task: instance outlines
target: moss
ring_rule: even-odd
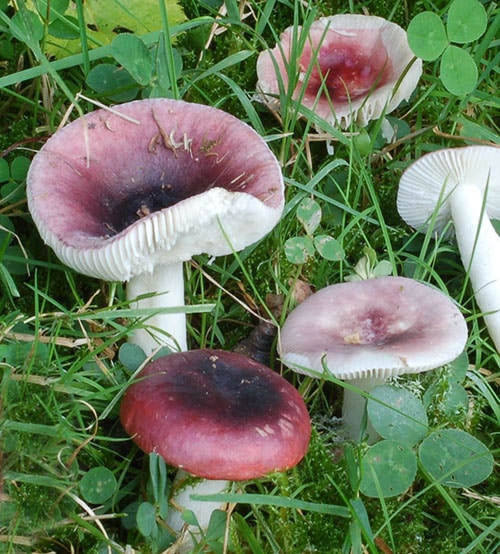
[[[4,120],[0,134],[0,151],[5,150],[19,142],[31,137],[32,135],[32,121],[26,116],[14,117],[12,121]],[[17,152],[13,152],[6,158],[9,162],[20,154]],[[7,113],[13,114],[10,110]]]
[[[272,480],[277,489],[276,494],[289,498],[296,498],[302,501],[343,506],[337,489],[348,491],[347,479],[343,465],[335,460],[331,448],[314,429],[308,452],[304,460],[297,466],[285,474],[278,475]],[[319,512],[306,510],[299,511],[291,509],[286,510],[268,508],[265,516],[269,526],[273,531],[273,538],[279,542],[282,551],[296,554],[309,552],[332,553],[341,552],[341,546],[348,530],[348,520]]]
[[[61,492],[47,486],[24,482],[21,479],[16,482],[15,486],[9,486],[7,490],[10,500],[12,500],[16,507],[16,512],[15,519],[19,519],[19,526],[17,532],[20,534],[29,533],[35,530],[43,534],[42,530],[50,527],[53,522],[61,518],[61,509],[68,509],[67,500],[62,501]]]

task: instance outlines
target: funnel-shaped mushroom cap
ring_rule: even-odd
[[[27,193],[30,212],[43,238],[66,264],[87,275],[110,280],[127,280],[138,274],[152,272],[156,264],[169,264],[187,260],[196,254],[224,255],[253,243],[270,231],[280,218],[283,206],[283,180],[278,162],[261,137],[247,125],[229,114],[211,107],[168,99],[151,99],[132,102],[115,107],[115,113],[100,109],[75,121],[55,133],[33,159],[27,181]]]
[[[416,87],[422,72],[422,62],[414,56],[408,44],[406,33],[401,27],[380,17],[349,14],[321,18],[312,24],[308,30],[289,28],[280,36],[280,43],[274,49],[262,52],[259,56],[257,64],[258,81],[257,88],[261,94],[260,99],[277,109],[279,105],[280,81],[286,92],[292,79],[289,72],[294,66],[299,74],[293,97],[326,121],[337,124],[346,129],[352,120],[362,126],[386,113],[393,111],[403,100],[408,100]],[[308,32],[302,51],[297,52],[297,34]],[[296,55],[298,59],[290,62],[291,55]]]
[[[464,349],[467,338],[467,328],[464,318],[449,297],[439,291],[412,279],[401,277],[383,277],[332,285],[313,294],[290,313],[282,329],[280,351],[284,364],[300,372],[318,376],[326,371],[341,379],[385,378],[400,374],[421,372],[441,366],[455,359]]]
[[[397,208],[402,218],[414,228],[425,231],[432,222],[434,232],[441,232],[452,218],[450,200],[453,191],[460,185],[472,185],[481,191],[485,198],[485,210],[490,218],[500,219],[500,149],[492,146],[469,146],[460,148],[438,150],[427,154],[416,161],[406,169],[401,178],[398,191]],[[471,229],[470,233],[474,235],[475,229]]]
[[[194,475],[210,479],[243,480],[261,477],[273,471],[291,468],[299,462],[306,453],[310,437],[310,420],[303,399],[294,387],[278,374],[251,359],[236,353],[216,350],[196,350],[162,357],[146,366],[139,376],[139,381],[131,385],[124,395],[121,407],[121,420],[125,429],[144,451],[158,453],[169,463]]]

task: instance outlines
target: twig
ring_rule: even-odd
[[[450,134],[442,132],[437,126],[432,128],[433,133],[440,137],[454,140],[474,142],[474,143],[500,148],[500,144],[495,143],[484,139],[480,139],[476,137],[472,137],[457,135]]]

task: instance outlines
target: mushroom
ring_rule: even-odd
[[[421,232],[441,233],[452,222],[463,265],[470,279],[476,300],[497,350],[500,352],[500,249],[500,239],[489,218],[500,219],[500,149],[492,146],[468,146],[459,148],[438,150],[427,154],[409,166],[403,174],[398,189],[397,206],[400,216],[410,225]]]
[[[285,30],[280,37],[280,42],[275,48],[261,52],[258,57],[257,66],[259,99],[274,109],[278,109],[280,93],[294,86],[292,97],[326,121],[347,129],[353,121],[363,127],[371,120],[391,112],[404,100],[408,100],[417,85],[422,72],[422,61],[414,56],[408,44],[406,33],[401,27],[380,17],[350,14],[344,14],[320,18],[307,29],[292,27]],[[302,44],[301,32],[307,33],[303,48],[299,52],[297,44]],[[292,71],[299,72],[293,76]]]
[[[188,473],[206,479],[182,490],[183,479],[175,479],[181,490],[174,491],[168,522],[175,531],[179,531],[183,523],[178,510],[191,508],[197,516],[200,527],[206,529],[212,510],[220,504],[190,500],[189,495],[201,491],[223,492],[228,490],[228,480],[239,481],[259,478],[275,471],[283,471],[296,465],[306,453],[310,437],[311,427],[307,409],[298,391],[281,376],[256,361],[237,353],[218,350],[194,350],[161,357],[145,366],[134,383],[127,389],[121,404],[120,415],[123,426],[138,446],[147,453],[156,452],[170,464]]]
[[[343,420],[349,437],[358,438],[362,426],[366,394],[361,395],[358,389],[367,393],[376,386],[384,383],[387,378],[398,375],[423,372],[443,365],[455,359],[464,349],[467,338],[467,325],[459,310],[448,296],[430,286],[409,278],[389,276],[331,285],[313,294],[295,308],[288,316],[281,331],[279,351],[283,363],[295,371],[318,378],[330,375],[349,382],[350,386],[344,387]]]
[[[273,228],[281,216],[284,203],[283,180],[278,162],[262,138],[244,122],[216,108],[172,99],[148,99],[123,104],[111,110],[103,109],[92,112],[57,131],[34,157],[27,177],[27,193],[29,209],[42,238],[65,264],[86,275],[112,281],[128,281],[127,296],[137,308],[151,309],[150,328],[157,330],[157,337],[145,329],[138,329],[130,339],[149,353],[163,342],[181,350],[187,349],[182,264],[196,254],[224,255],[241,249],[259,240]],[[177,309],[177,313],[164,313],[168,307]]]

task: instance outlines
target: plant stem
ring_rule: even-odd
[[[167,53],[167,65],[169,73],[170,84],[173,98],[179,99],[179,92],[177,82],[177,76],[175,68],[175,60],[173,51],[172,40],[167,9],[163,1],[160,1],[159,4],[162,26],[165,42]]]

